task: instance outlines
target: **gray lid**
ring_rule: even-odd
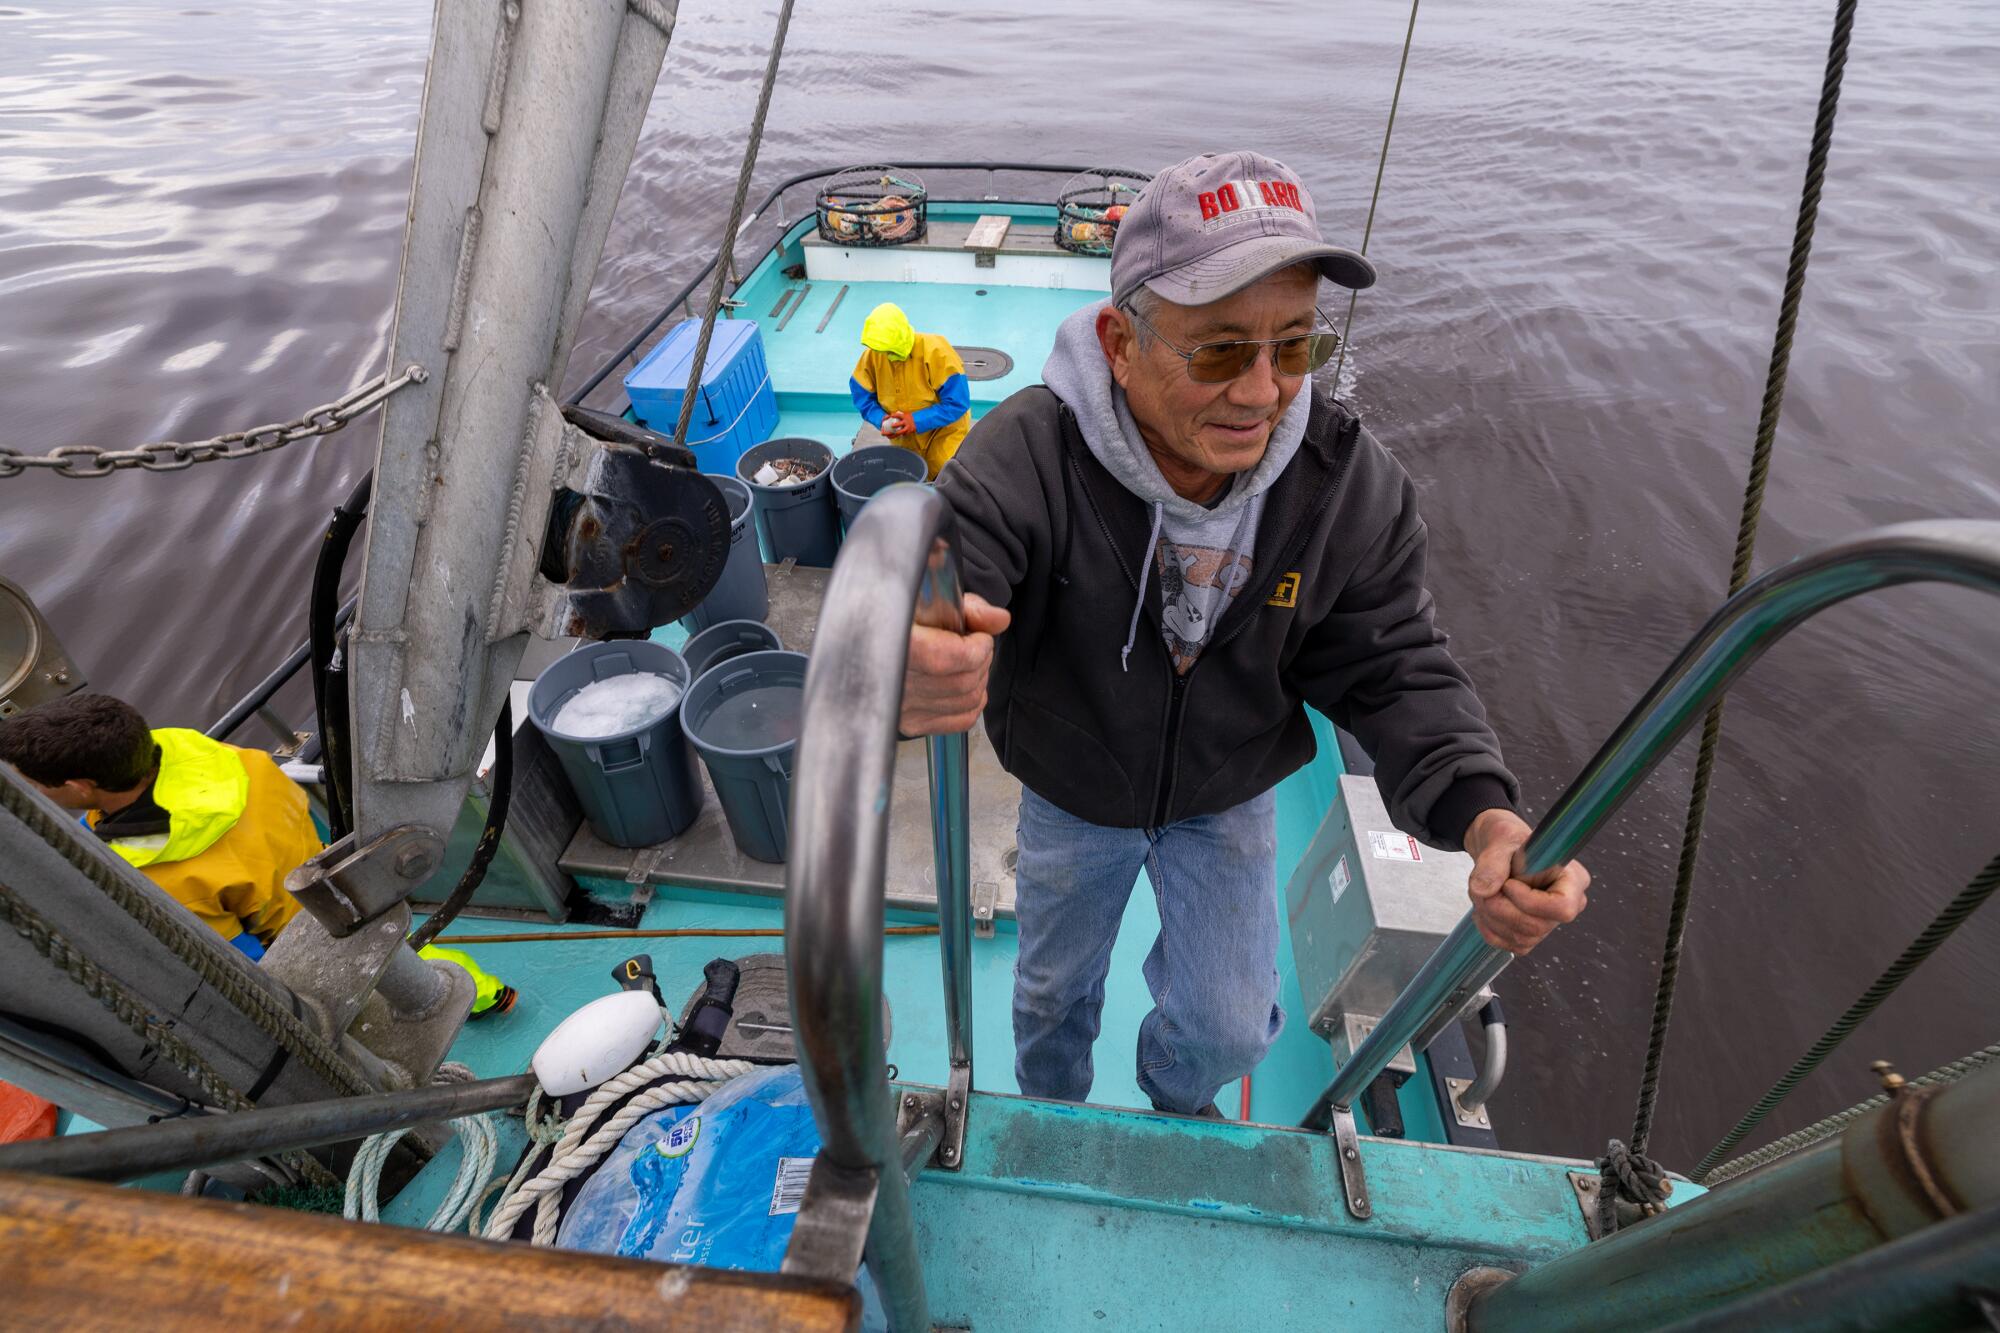
[[[1312,199],[1296,175],[1276,160],[1246,151],[1196,156],[1156,175],[1120,223],[1113,249],[1111,285],[1114,301],[1123,304],[1142,285],[1174,304],[1196,306],[1215,302],[1291,265],[1308,261],[1329,281],[1356,290],[1372,286],[1377,275],[1371,262],[1355,251],[1327,243],[1320,234]]]

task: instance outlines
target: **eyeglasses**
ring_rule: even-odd
[[[1239,340],[1208,343],[1184,350],[1169,340],[1129,305],[1123,310],[1186,362],[1190,379],[1199,383],[1224,384],[1247,372],[1256,361],[1261,348],[1272,347],[1274,372],[1285,377],[1300,377],[1322,368],[1334,355],[1340,344],[1339,334],[1329,329],[1270,340]]]

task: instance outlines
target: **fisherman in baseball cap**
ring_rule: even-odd
[[[1294,264],[1310,263],[1324,279],[1355,291],[1373,285],[1377,272],[1360,253],[1323,240],[1310,193],[1288,166],[1258,153],[1240,151],[1195,156],[1156,175],[1120,223],[1113,251],[1111,281],[1113,304],[1123,306],[1142,285],[1176,305],[1199,306],[1220,300]]]
[[[1142,868],[1159,902],[1159,936],[1141,970],[1157,1006],[1138,1027],[1137,1085],[1157,1109],[1214,1116],[1216,1092],[1256,1066],[1280,1031],[1274,786],[1315,753],[1307,705],[1347,726],[1375,762],[1377,782],[1395,825],[1428,843],[1471,851],[1473,918],[1487,942],[1520,953],[1581,910],[1589,877],[1575,864],[1517,881],[1511,861],[1530,833],[1483,707],[1431,618],[1425,529],[1410,479],[1354,413],[1313,377],[1339,345],[1316,306],[1323,282],[1358,291],[1376,277],[1367,259],[1322,237],[1309,192],[1285,165],[1257,153],[1203,154],[1159,173],[1121,220],[1111,259],[1111,293],[1063,321],[1037,386],[1018,391],[979,420],[937,484],[956,521],[964,596],[963,631],[913,626],[899,723],[903,735],[962,733],[981,717],[1000,764],[1021,783],[1014,903],[1018,931],[1013,1010],[1017,1086],[1028,1097],[1086,1101],[1114,942]]]

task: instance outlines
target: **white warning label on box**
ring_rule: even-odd
[[[1366,835],[1371,853],[1377,859],[1417,862],[1422,860],[1420,845],[1414,838],[1399,831],[1368,831]]]
[[[1351,883],[1351,874],[1346,857],[1343,853],[1328,876],[1331,892],[1331,902],[1337,903]]]

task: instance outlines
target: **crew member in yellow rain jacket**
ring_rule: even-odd
[[[0,723],[0,759],[10,763],[60,807],[87,813],[91,826],[112,850],[254,961],[301,908],[284,886],[285,875],[322,849],[304,794],[263,751],[233,747],[181,727],[150,729],[139,711],[108,694],[84,693],[45,703]],[[516,995],[461,952],[432,947],[423,955],[464,966],[477,985],[474,1018],[512,1008]]]
[[[917,332],[899,306],[886,302],[874,308],[864,322],[861,340],[865,348],[850,380],[850,392],[858,412],[890,440],[923,456],[932,481],[955,453],[971,427],[970,394],[962,360],[944,336]]]

